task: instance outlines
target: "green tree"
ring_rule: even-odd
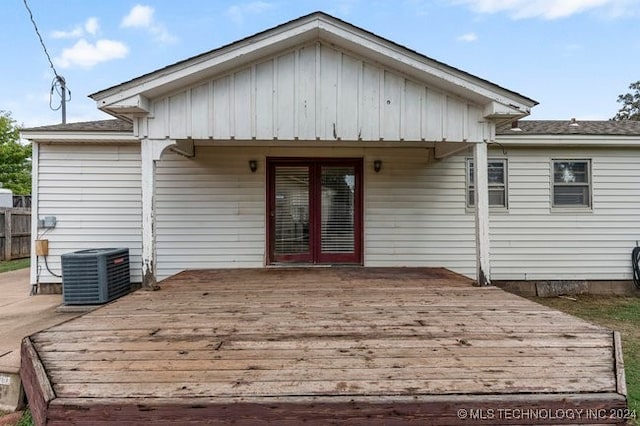
[[[630,84],[629,88],[631,92],[619,95],[617,101],[618,103],[622,103],[622,106],[612,120],[627,120],[640,121],[640,80]]]
[[[0,110],[0,182],[6,188],[12,190],[14,194],[27,195],[31,193],[31,144],[23,145],[20,141],[19,131],[15,121],[9,112]]]

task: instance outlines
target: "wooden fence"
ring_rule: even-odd
[[[0,261],[30,257],[31,225],[31,209],[21,208],[0,208]]]
[[[30,195],[13,195],[13,207],[16,208],[25,208],[29,209],[31,208],[32,196]]]

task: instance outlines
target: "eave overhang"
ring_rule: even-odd
[[[520,134],[516,133],[511,135],[500,134],[496,135],[496,141],[505,146],[538,147],[574,147],[595,148],[600,147],[604,148],[609,147],[636,148],[640,147],[640,135],[636,136],[610,135],[574,135],[570,134],[564,135],[559,134],[555,135],[541,134]]]
[[[132,132],[104,132],[62,131],[46,131],[28,130],[20,133],[22,139],[37,143],[85,143],[98,144],[102,143],[115,144],[140,143],[139,139],[133,136]]]
[[[129,119],[134,117],[147,115],[150,111],[150,100],[145,96],[141,94],[137,94],[127,98],[121,99],[111,104],[107,107],[101,109],[106,112],[119,118]]]

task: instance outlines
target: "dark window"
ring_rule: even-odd
[[[507,208],[507,159],[488,159],[488,166],[489,203],[490,207],[498,207]],[[475,207],[475,176],[474,163],[472,159],[467,159],[467,207]]]
[[[553,207],[591,207],[591,193],[590,160],[553,160],[553,188],[552,203]]]

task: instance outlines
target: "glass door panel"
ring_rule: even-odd
[[[353,253],[355,249],[355,191],[356,177],[354,167],[338,167],[322,166],[321,172],[321,253]]]
[[[310,168],[306,166],[275,166],[275,185],[274,189],[275,203],[273,223],[275,230],[274,253],[276,260],[311,261],[310,224]]]

